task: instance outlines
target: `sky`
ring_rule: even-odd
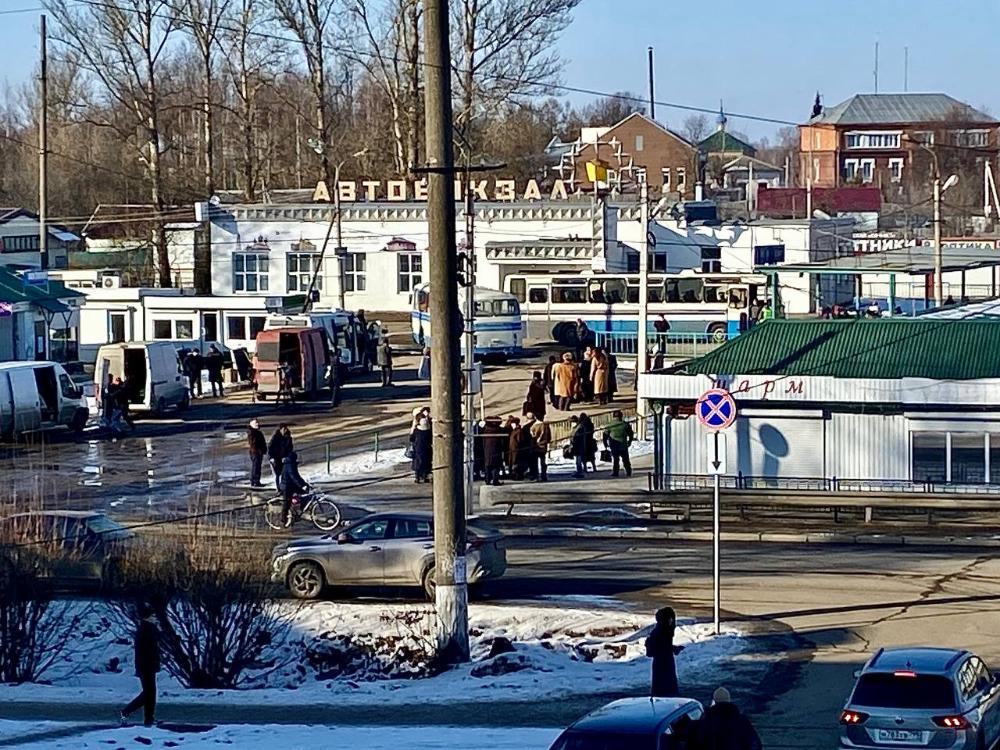
[[[996,30],[1000,27],[1000,0],[839,0],[831,3],[797,0],[582,0],[556,48],[566,61],[561,83],[567,86],[605,92],[628,90],[647,95],[646,48],[655,47],[656,100],[717,110],[722,99],[732,128],[756,138],[773,134],[780,125],[737,118],[738,113],[797,122],[808,116],[817,89],[831,106],[854,94],[874,91],[874,47],[879,42],[879,92],[903,91],[904,48],[909,47],[909,91],[940,91],[1000,116],[1000,88],[997,84]],[[15,86],[29,79],[38,54],[38,11],[7,12],[41,7],[32,0],[0,0],[0,47],[4,52],[0,78]],[[658,105],[656,119],[678,129],[688,113]],[[553,89],[578,104],[590,97]]]

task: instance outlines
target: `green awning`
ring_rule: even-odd
[[[32,301],[32,304],[39,306],[46,311],[54,314],[67,312],[71,309],[65,304],[58,299],[50,298],[40,298]]]

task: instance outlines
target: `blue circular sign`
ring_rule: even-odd
[[[707,428],[713,430],[722,430],[728,428],[735,422],[737,415],[737,409],[735,401],[728,391],[721,389],[714,389],[704,392],[697,402],[695,411],[700,423]]]

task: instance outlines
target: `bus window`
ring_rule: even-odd
[[[510,292],[518,301],[523,303],[525,301],[526,283],[525,279],[519,278],[512,278],[510,281]]]
[[[583,286],[558,284],[553,283],[552,290],[552,302],[555,304],[585,304],[587,300],[587,289]]]
[[[532,304],[546,304],[548,301],[548,289],[544,287],[531,287],[528,292],[528,301]]]
[[[626,293],[626,284],[624,279],[620,278],[609,278],[604,283],[605,297],[607,304],[620,304],[625,301]]]
[[[672,279],[667,282],[667,301],[678,303],[700,303],[702,300],[702,295],[703,285],[701,279]]]
[[[590,280],[588,287],[589,302],[597,304],[605,304],[605,298],[604,289],[601,280]]]
[[[638,304],[640,297],[640,291],[638,286],[633,284],[629,284],[626,291],[627,295],[627,302],[630,304]]]
[[[721,303],[725,301],[725,291],[723,287],[716,285],[710,285],[706,284],[704,288],[704,301],[707,303]]]
[[[429,309],[429,293],[425,290],[420,290],[417,294],[417,309],[422,312],[427,312]]]
[[[662,283],[654,285],[655,284],[650,283],[647,289],[647,302],[652,303],[660,303],[665,300],[664,287]]]
[[[731,287],[728,291],[728,307],[735,309],[745,309],[748,304],[748,290],[743,287]]]

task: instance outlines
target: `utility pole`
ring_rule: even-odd
[[[654,84],[654,55],[653,48],[651,45],[648,49],[648,78],[649,92],[650,114],[650,119],[655,120],[655,107]]]
[[[446,663],[467,662],[470,658],[465,547],[466,537],[462,442],[459,438],[460,408],[460,366],[458,326],[457,255],[455,232],[454,175],[449,10],[446,0],[424,0],[426,81],[425,90],[426,152],[428,163],[428,190],[427,213],[429,229],[430,303],[432,347],[433,494],[436,607],[438,625],[437,642],[439,656]]]
[[[471,152],[466,160],[465,181],[465,250],[466,256],[465,279],[465,293],[463,317],[463,369],[465,376],[465,384],[463,392],[464,440],[464,465],[465,511],[467,516],[473,514],[474,480],[474,439],[475,406],[472,386],[475,369],[475,337],[474,330],[475,308],[475,268],[474,231],[475,215],[474,194],[470,183],[471,177],[469,165]]]
[[[934,287],[935,307],[940,308],[943,304],[943,262],[941,216],[941,180],[937,165],[937,160],[935,156],[935,169],[933,187],[934,237],[934,265],[935,283]]]
[[[40,18],[40,98],[39,121],[39,246],[41,270],[49,269],[47,214],[48,191],[47,184],[47,123],[48,117],[47,94],[47,40],[46,17],[43,13]]]
[[[641,231],[639,265],[639,310],[637,324],[637,367],[636,380],[642,374],[648,371],[648,298],[649,224],[649,207],[648,182],[644,177],[640,180],[640,219]],[[639,439],[646,439],[646,402],[637,395],[637,431]],[[657,336],[656,344],[658,347],[664,344]]]
[[[335,253],[338,269],[338,289],[339,309],[346,310],[345,286],[345,250],[342,239],[342,230],[341,201],[339,185],[340,169],[344,162],[339,162],[336,168],[333,187],[336,224],[336,246]]]

